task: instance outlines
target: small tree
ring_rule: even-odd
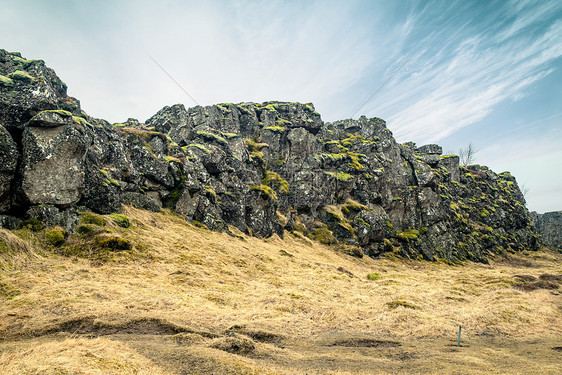
[[[530,189],[527,185],[523,183],[519,185],[519,187],[524,199],[526,200],[527,196],[528,193]]]
[[[460,164],[465,167],[474,163],[474,156],[475,155],[477,151],[471,141],[466,148],[462,148],[459,150],[459,154]]]

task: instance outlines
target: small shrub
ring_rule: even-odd
[[[91,224],[99,226],[105,226],[106,224],[105,219],[100,215],[96,214],[92,212],[83,212],[81,216],[81,223],[84,224]]]
[[[375,272],[376,273],[371,273],[367,274],[367,279],[372,280],[377,280],[381,278],[381,275],[380,274]]]
[[[96,232],[95,227],[89,224],[82,224],[76,228],[76,233],[77,233],[84,236],[88,236],[92,235]]]
[[[34,219],[29,219],[22,222],[19,226],[20,229],[28,229],[34,232],[38,232],[42,230],[44,228],[43,227],[41,223],[38,219],[32,218]]]
[[[355,257],[361,258],[364,256],[363,252],[359,247],[353,246],[352,245],[347,251],[348,254]]]
[[[541,280],[537,280],[539,281],[529,282],[519,282],[514,284],[513,287],[525,291],[532,291],[540,289],[554,290],[559,288],[559,284],[553,281]]]
[[[120,214],[114,213],[109,215],[109,216],[113,221],[116,224],[121,227],[125,228],[129,228],[131,224],[130,220],[127,216]]]
[[[53,227],[47,230],[46,230],[44,234],[45,238],[50,245],[57,247],[59,247],[63,245],[68,235],[67,231],[60,227]]]
[[[315,229],[310,232],[309,236],[310,238],[323,244],[327,244],[328,245],[337,243],[337,239],[334,236],[332,231],[325,227],[321,227]]]
[[[103,236],[99,236],[95,239],[95,243],[99,246],[106,249],[111,250],[117,251],[122,250],[128,250],[132,249],[132,244],[127,240],[121,237],[109,235],[105,235]]]

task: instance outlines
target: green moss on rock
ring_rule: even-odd
[[[41,223],[38,219],[32,218],[33,219],[24,220],[24,221],[20,223],[19,228],[22,229],[28,229],[34,232],[38,232],[42,230],[43,229],[43,225]]]
[[[222,145],[227,145],[228,143],[225,138],[216,134],[210,132],[202,131],[197,131],[197,136],[198,136],[208,141],[214,141]]]
[[[53,246],[58,247],[62,246],[65,242],[68,235],[67,231],[60,227],[52,227],[54,228],[50,228],[45,231],[44,236],[47,242],[48,243]]]
[[[106,222],[103,216],[88,211],[86,212],[82,212],[81,215],[81,224],[91,224],[96,225],[101,227],[106,225]]]
[[[278,173],[271,171],[266,171],[265,176],[262,180],[262,184],[265,185],[276,187],[281,193],[288,194],[289,192],[289,183],[281,177]]]
[[[121,227],[125,228],[129,228],[131,224],[130,219],[126,216],[121,214],[115,213],[113,213],[108,216],[113,220],[113,222],[116,224]]]
[[[397,237],[401,240],[408,242],[410,240],[414,240],[418,239],[419,231],[415,229],[407,229],[405,230],[397,233]]]
[[[16,71],[11,73],[7,76],[11,79],[21,81],[27,83],[32,83],[34,79],[35,78],[25,71],[19,70]]]
[[[321,227],[315,229],[311,231],[308,235],[310,238],[323,244],[324,244],[328,245],[337,243],[337,239],[334,236],[332,231],[331,231],[326,227]]]
[[[277,202],[278,198],[276,193],[273,189],[266,185],[263,184],[258,186],[254,185],[250,185],[249,187],[251,190],[258,191],[262,192],[263,194],[273,201]]]
[[[0,86],[4,86],[6,87],[15,85],[12,79],[8,77],[1,75],[0,76]]]

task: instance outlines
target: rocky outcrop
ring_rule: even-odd
[[[552,212],[548,212],[544,214],[539,214],[535,212],[531,212],[532,217],[538,232],[541,235],[542,241],[545,245],[557,250],[562,251],[562,211],[556,211]]]
[[[4,169],[0,170],[0,220],[3,226],[16,225],[19,219],[36,218],[46,225],[60,225],[71,229],[82,209],[103,213],[118,212],[124,203],[155,211],[163,207],[171,208],[191,222],[199,223],[213,230],[228,231],[231,226],[255,236],[264,237],[291,231],[325,243],[346,244],[346,248],[374,256],[389,251],[411,258],[485,261],[488,254],[506,250],[536,249],[537,234],[516,181],[508,172],[497,174],[482,166],[461,167],[457,155],[443,155],[439,145],[397,144],[383,119],[365,118],[324,123],[312,104],[272,102],[230,104],[189,108],[179,105],[164,108],[144,123],[131,119],[117,125],[93,118],[81,111],[78,100],[66,96],[66,89],[58,77],[40,61],[29,62],[18,55],[0,51],[0,115],[0,151]],[[17,71],[30,77],[25,79],[15,79]]]

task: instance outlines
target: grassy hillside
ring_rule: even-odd
[[[352,257],[343,249],[324,246],[293,234],[261,240],[238,233],[216,233],[192,225],[170,213],[152,213],[128,207],[123,211],[131,224],[128,229],[125,217],[88,215],[78,233],[65,240],[63,232],[28,227],[14,232],[0,231],[0,374],[324,374],[495,373],[562,374],[562,340],[561,255],[547,250],[499,256],[487,265],[471,263],[457,264]],[[463,324],[461,348],[456,346],[458,328],[451,321]]]

